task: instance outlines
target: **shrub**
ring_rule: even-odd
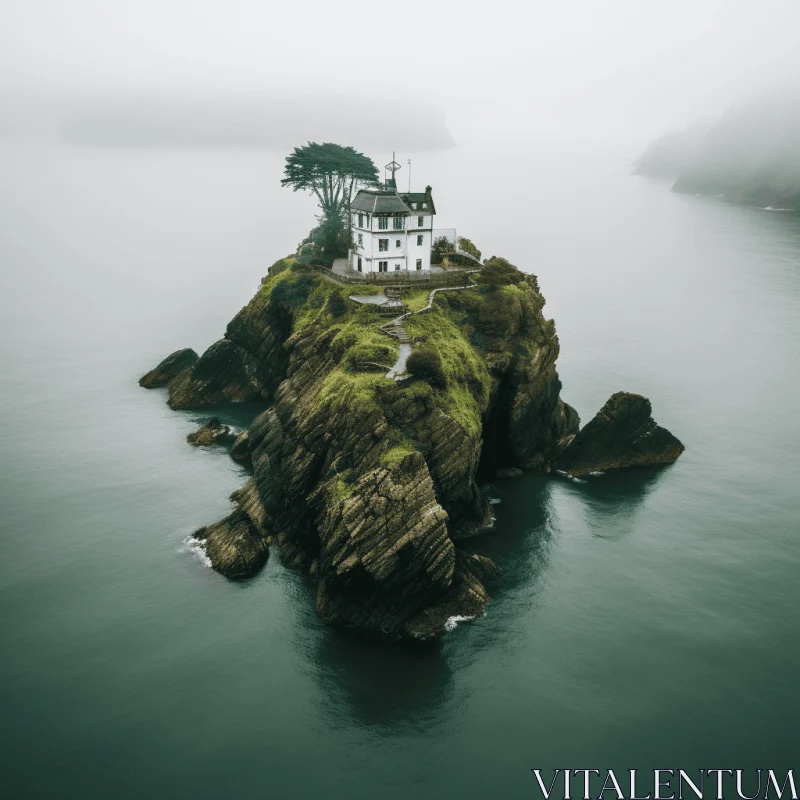
[[[272,303],[280,304],[293,308],[301,307],[307,300],[311,289],[312,279],[304,274],[296,277],[292,276],[277,282],[270,294],[270,299]]]
[[[516,285],[524,281],[524,274],[520,272],[517,268],[505,259],[493,256],[492,258],[486,261],[481,271],[477,276],[477,283],[492,287],[496,287],[508,285]]]
[[[459,237],[458,244],[459,249],[471,255],[478,260],[480,261],[481,253],[473,243],[468,239],[464,237]]]
[[[425,380],[433,386],[440,388],[445,388],[446,384],[446,380],[440,355],[436,350],[430,349],[419,349],[412,352],[407,361],[406,366],[407,371],[413,376],[420,379]]]
[[[347,303],[340,289],[335,289],[330,294],[327,305],[328,310],[334,318],[338,318],[344,315],[347,310]]]
[[[453,253],[453,246],[449,239],[445,236],[441,236],[434,241],[431,250],[431,264],[442,264],[444,255]]]

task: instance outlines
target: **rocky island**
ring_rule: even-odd
[[[495,256],[485,261],[472,241],[432,226],[436,210],[431,185],[421,192],[398,190],[394,154],[382,186],[372,160],[348,146],[309,142],[289,155],[282,185],[315,194],[321,211],[319,223],[293,254],[273,264],[252,300],[231,320],[223,337],[199,356],[192,349],[177,350],[139,380],[143,388],[167,387],[171,409],[193,409],[245,402],[260,404],[264,410],[237,436],[215,416],[186,438],[195,447],[229,445],[232,459],[253,471],[251,479],[230,497],[236,507],[228,517],[194,532],[215,569],[231,579],[250,577],[263,567],[273,546],[287,565],[306,569],[316,585],[316,609],[326,623],[390,639],[429,639],[447,629],[449,619],[479,616],[489,599],[485,583],[500,571],[489,559],[465,550],[462,541],[492,526],[490,502],[479,482],[534,469],[576,476],[615,468],[670,463],[679,457],[684,445],[651,419],[649,400],[618,392],[582,431],[577,412],[560,398],[561,385],[555,366],[560,349],[554,323],[543,316],[544,301],[536,277]]]
[[[679,441],[652,420],[647,399],[618,392],[582,431],[576,411],[561,399],[556,363],[560,349],[554,323],[543,316],[544,299],[535,276],[522,272],[502,258],[488,258],[463,286],[439,292],[413,287],[403,291],[403,307],[412,311],[402,325],[416,355],[396,380],[385,372],[398,359],[400,343],[380,330],[387,320],[376,304],[353,302],[339,279],[329,271],[300,263],[292,255],[275,263],[252,300],[230,321],[224,336],[198,358],[192,350],[177,351],[147,375],[142,386],[166,385],[172,409],[196,409],[228,402],[257,401],[265,408],[232,446],[235,460],[252,465],[252,477],[232,497],[235,508],[227,518],[196,531],[214,568],[231,579],[255,575],[276,547],[284,564],[306,569],[316,585],[316,608],[324,622],[388,638],[427,639],[442,632],[450,618],[479,616],[489,599],[485,584],[500,571],[489,559],[462,550],[461,542],[491,525],[490,502],[478,482],[499,472],[533,469],[579,475],[593,471],[674,461],[684,449]]]

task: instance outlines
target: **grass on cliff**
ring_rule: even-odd
[[[379,409],[375,391],[378,385],[391,383],[382,370],[371,365],[380,365],[388,370],[397,360],[400,351],[396,340],[381,333],[378,327],[388,320],[380,315],[373,305],[356,303],[348,299],[348,289],[326,279],[316,271],[299,264],[270,273],[260,291],[274,303],[278,303],[292,315],[292,334],[310,328],[321,342],[325,342],[336,365],[321,381],[317,395],[317,403],[329,406],[332,412],[363,417]]]
[[[292,334],[314,325],[322,335],[325,331],[336,330],[332,346],[340,357],[340,361],[350,368],[355,368],[358,363],[371,362],[386,365],[389,369],[397,359],[399,351],[396,341],[377,330],[379,326],[389,320],[380,315],[374,306],[367,304],[358,304],[348,298],[348,289],[326,279],[318,273],[299,264],[270,275],[261,287],[261,292],[269,296],[271,301],[280,303],[290,311],[292,318]],[[373,287],[357,287],[360,292]]]
[[[387,465],[401,462],[407,456],[418,450],[412,443],[407,439],[391,447],[385,452],[381,458],[381,465]]]
[[[447,306],[437,304],[428,312],[407,317],[406,328],[416,348],[432,349],[438,351],[445,380],[445,387],[421,389],[412,384],[408,390],[429,392],[434,403],[469,432],[479,435],[481,428],[481,417],[488,405],[491,383],[491,378],[484,361],[474,347],[470,345],[464,331],[454,320]]]
[[[511,341],[520,313],[521,304],[530,304],[534,301],[524,279],[507,282],[504,269],[500,280],[482,284],[474,289],[438,295],[433,308],[428,312],[407,317],[404,323],[416,350],[434,349],[440,358],[444,382],[436,386],[421,380],[408,381],[402,391],[424,396],[427,403],[439,408],[472,435],[480,436],[483,415],[488,405],[492,381],[482,353],[486,330],[497,329],[496,342]],[[399,351],[397,341],[379,332],[379,326],[387,321],[370,304],[357,304],[347,298],[349,291],[302,265],[291,265],[269,276],[262,288],[273,302],[280,302],[292,315],[292,333],[311,326],[327,340],[337,365],[323,379],[317,396],[319,403],[329,405],[332,412],[362,416],[381,410],[376,388],[389,382],[382,371],[367,371],[369,363],[391,367],[397,359]],[[402,298],[408,310],[417,311],[427,305],[430,290],[422,288],[407,291]],[[414,449],[413,443],[393,442],[384,458],[398,461]],[[352,293],[368,292],[372,287],[356,287]]]

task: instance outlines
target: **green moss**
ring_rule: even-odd
[[[390,464],[401,462],[405,457],[416,451],[416,448],[409,441],[405,441],[400,444],[394,446],[388,449],[382,456],[380,462],[383,466]]]
[[[336,501],[342,501],[351,497],[354,492],[354,484],[339,477],[333,486],[331,493],[331,500]]]
[[[491,378],[481,355],[466,339],[462,330],[455,322],[448,306],[436,303],[432,311],[407,317],[406,328],[413,339],[424,339],[425,347],[436,350],[440,357],[445,380],[444,388],[429,387],[430,395],[436,405],[453,418],[466,430],[476,435],[480,434],[482,415],[488,405],[491,383]]]
[[[323,381],[317,395],[317,403],[321,406],[328,406],[332,412],[339,412],[356,415],[365,415],[379,408],[376,396],[376,387],[380,384],[391,384],[390,380],[380,373],[358,372],[351,372],[340,366],[330,372]]]

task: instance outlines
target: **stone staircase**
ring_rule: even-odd
[[[411,340],[403,324],[402,319],[396,319],[386,325],[381,327],[381,330],[388,335],[396,339],[400,343],[410,344]]]

